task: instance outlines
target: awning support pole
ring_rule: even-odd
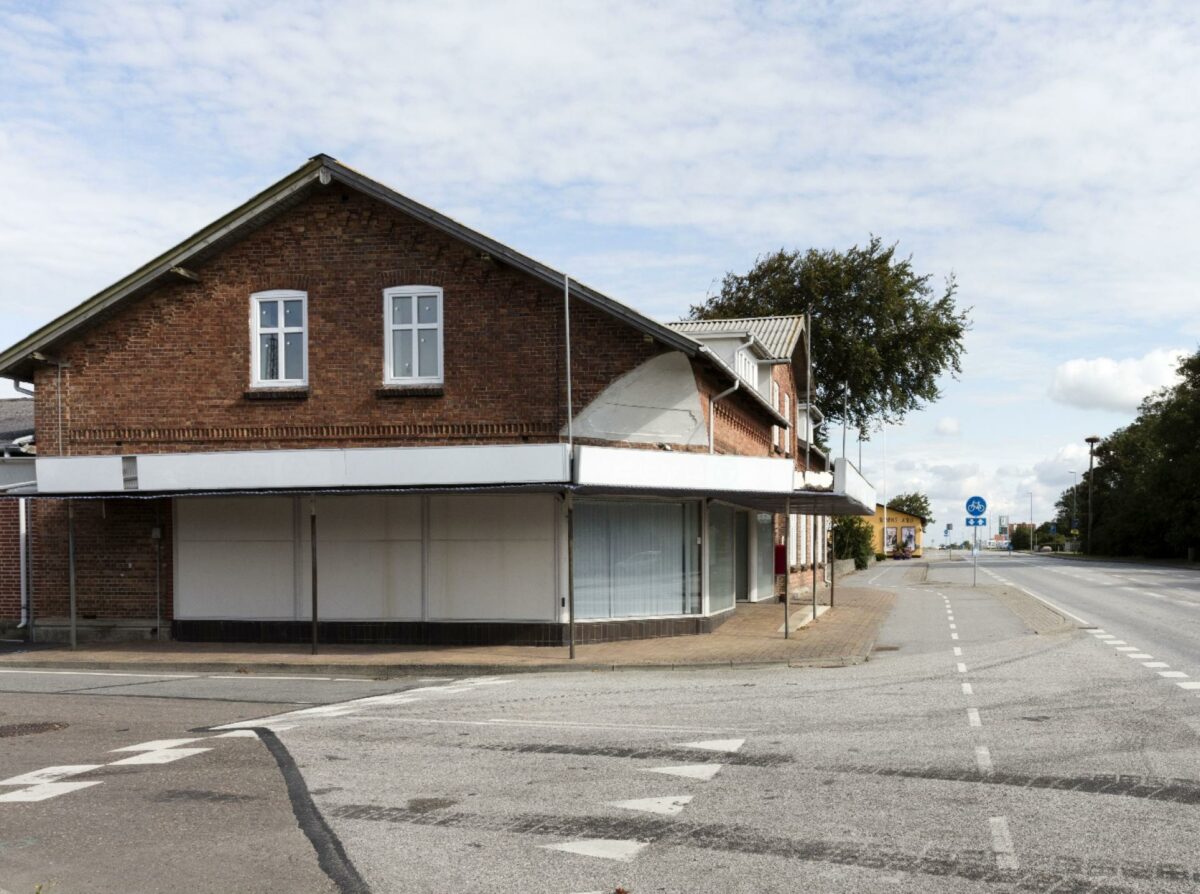
[[[317,544],[317,517],[315,496],[310,498],[310,538],[311,572],[311,650],[313,655],[318,655],[318,567]]]
[[[812,576],[812,600],[811,607],[812,609],[811,620],[815,622],[817,615],[817,579],[816,575],[818,559],[818,532],[817,516],[812,516],[812,558],[811,566]]]
[[[76,618],[77,614],[75,548],[73,502],[69,497],[67,501],[68,523],[68,559],[70,644],[72,649],[77,648],[77,629]]]
[[[790,561],[791,545],[791,501],[789,497],[785,501],[784,536],[784,556],[785,560],[784,585],[784,639],[790,638],[790,575],[791,565]]]
[[[830,550],[831,554],[829,559],[830,563],[830,593],[829,604],[831,609],[833,608],[835,599],[836,579],[836,564],[837,560],[836,549],[836,524],[831,523],[830,528]]]
[[[565,495],[565,507],[567,519],[567,596],[568,620],[569,659],[573,660],[576,656],[575,637],[574,561],[574,548],[573,495],[569,490]]]

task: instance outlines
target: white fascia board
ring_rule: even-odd
[[[122,457],[118,455],[97,456],[40,456],[36,458],[35,467],[39,493],[98,493],[122,491],[124,487]]]
[[[567,446],[562,444],[514,445],[242,451],[138,456],[138,491],[225,490],[491,485],[567,482],[569,466]]]
[[[836,458],[834,462],[834,491],[847,497],[857,502],[870,511],[864,514],[873,514],[877,503],[877,495],[875,489],[846,458]]]
[[[790,460],[755,457],[580,446],[577,450],[575,481],[579,486],[690,490],[723,492],[788,493],[792,488],[792,464]]]
[[[824,471],[794,471],[794,478],[795,490],[824,490],[832,492],[836,491],[834,476],[831,472]]]

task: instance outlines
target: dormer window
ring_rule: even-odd
[[[307,385],[307,296],[305,292],[288,290],[273,290],[252,294],[251,299],[252,355],[251,383],[256,387],[294,387]]]
[[[384,382],[393,385],[418,385],[441,384],[443,380],[443,326],[442,289],[428,286],[400,286],[384,290],[385,354]]]
[[[747,349],[739,349],[736,355],[736,373],[740,378],[756,390],[758,389],[758,365]]]

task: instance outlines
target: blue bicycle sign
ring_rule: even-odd
[[[973,516],[981,516],[986,512],[987,504],[985,500],[979,496],[973,496],[967,500],[965,506],[967,513]]]

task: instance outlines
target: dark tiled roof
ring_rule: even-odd
[[[33,434],[34,430],[34,400],[27,398],[15,398],[13,399],[0,399],[0,446],[9,444],[16,438]]]

